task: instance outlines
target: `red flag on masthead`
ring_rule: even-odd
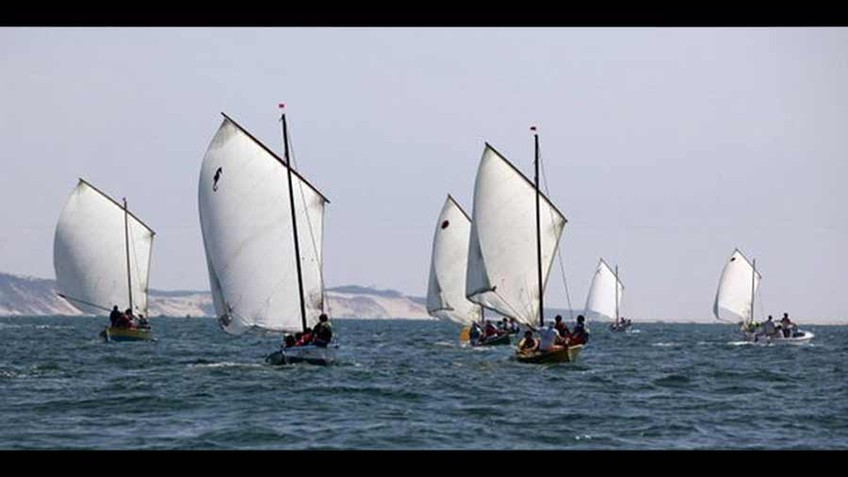
[[[285,103],[279,103],[278,106],[279,109],[283,109],[285,107]]]

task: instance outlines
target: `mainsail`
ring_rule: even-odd
[[[538,277],[535,206],[537,191],[534,185],[512,164],[487,143],[480,162],[475,183],[470,242],[468,256],[466,294],[469,300],[529,325],[536,326],[541,293]],[[541,243],[541,263],[543,279],[545,284],[555,255],[566,219],[544,195],[539,192],[540,198],[539,232]]]
[[[593,277],[587,299],[585,308],[587,312],[593,312],[610,319],[616,320],[620,305],[622,295],[624,287],[620,280],[617,279],[616,275],[604,260],[600,259],[598,266]]]
[[[747,324],[753,321],[752,299],[761,279],[759,272],[755,272],[753,264],[736,248],[722,271],[714,304],[713,312],[717,319],[722,319],[722,310],[731,313],[736,320],[740,319]]]
[[[214,305],[222,327],[231,334],[241,334],[252,328],[289,332],[302,331],[302,323],[296,260],[300,259],[307,326],[314,326],[324,309],[324,291],[322,271],[322,251],[324,210],[327,199],[301,176],[292,170],[292,189],[300,257],[296,257],[288,175],[288,164],[227,116],[223,114],[224,120],[211,141],[203,160],[198,187],[199,212]]]
[[[106,315],[115,304],[122,311],[128,307],[131,293],[134,313],[147,315],[148,297],[148,285],[153,237],[155,232],[121,205],[84,180],[81,178],[69,197],[61,214],[55,231],[53,260],[58,289],[61,295],[82,312],[97,315]]]
[[[469,301],[465,295],[465,289],[468,249],[471,219],[449,194],[437,221],[433,242],[430,275],[427,297],[427,310],[430,315],[442,319],[446,319],[460,324],[467,325],[481,318],[481,306]]]

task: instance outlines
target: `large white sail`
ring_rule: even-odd
[[[55,231],[53,260],[58,290],[71,303],[82,312],[97,315],[108,315],[115,304],[122,311],[129,307],[129,286],[132,286],[133,313],[147,315],[149,269],[154,232],[131,213],[126,214],[126,229],[124,207],[81,178],[62,211]],[[129,275],[127,268],[127,236],[129,240]]]
[[[588,295],[585,308],[587,312],[592,312],[613,320],[617,319],[616,313],[619,309],[624,288],[621,282],[603,259],[600,259],[598,266],[593,276]]]
[[[487,143],[478,170],[475,184],[466,286],[466,295],[468,299],[526,324],[537,326],[541,291],[538,284],[535,204],[537,192],[532,182],[522,175],[511,163]],[[540,193],[540,221],[542,281],[546,283],[552,262],[555,256],[566,219],[546,197]]]
[[[429,283],[427,297],[427,311],[432,316],[465,325],[479,320],[481,316],[481,307],[466,298],[465,293],[468,247],[471,225],[471,219],[449,194],[437,221],[433,242]]]
[[[224,119],[206,151],[201,168],[198,194],[200,219],[214,304],[223,328],[229,333],[240,334],[252,328],[290,332],[302,331],[302,323],[288,180],[286,163],[224,114]],[[323,217],[326,198],[297,173],[293,173],[292,184],[298,236],[307,326],[314,326],[324,309],[324,292],[322,270]]]
[[[714,315],[719,319],[728,317],[722,311],[731,313],[735,320],[740,319],[746,323],[753,321],[752,304],[752,284],[754,294],[758,288],[761,278],[760,272],[755,272],[753,266],[737,248],[724,267],[719,283],[713,309]]]

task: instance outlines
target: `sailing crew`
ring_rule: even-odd
[[[562,339],[557,330],[553,322],[550,322],[543,332],[542,330],[539,350],[544,352],[562,350],[562,346],[557,344],[557,341]]]
[[[295,346],[304,346],[312,343],[314,336],[311,328],[307,327],[298,340],[296,341]]]
[[[781,322],[781,327],[784,337],[787,338],[792,337],[793,331],[797,328],[796,324],[791,321],[788,315],[788,313],[784,313]]]
[[[296,339],[294,335],[289,334],[285,334],[284,337],[283,344],[282,348],[287,348],[295,346],[297,340]]]
[[[570,332],[567,326],[563,320],[561,315],[555,315],[555,323],[554,327],[562,338],[567,338],[570,336]]]
[[[509,325],[508,330],[510,334],[516,334],[520,332],[520,328],[518,324],[515,319],[516,318],[510,317],[509,318]]]
[[[131,309],[127,308],[124,313],[122,313],[118,316],[116,328],[130,328],[133,326],[132,319],[132,314]]]
[[[526,330],[524,336],[518,344],[518,350],[521,352],[531,352],[537,349],[538,345],[538,341],[534,338],[531,330]]]
[[[777,329],[774,322],[772,321],[773,319],[772,315],[768,315],[767,321],[763,323],[763,333],[766,337],[773,338],[777,333]]]
[[[127,318],[127,327],[133,329],[137,328],[137,320],[135,316],[134,316],[131,308],[129,308],[125,310],[125,315]]]
[[[149,321],[148,321],[144,315],[140,314],[138,318],[138,328],[149,329],[150,327]]]
[[[500,334],[498,329],[492,324],[491,320],[486,320],[485,331],[485,338],[489,338]]]
[[[114,305],[112,310],[109,316],[110,321],[110,325],[113,327],[118,327],[121,315],[121,313],[119,310],[117,305]]]
[[[589,335],[585,327],[585,317],[582,315],[578,315],[577,319],[577,323],[574,328],[571,334],[569,342],[572,344],[584,344],[588,341]]]
[[[469,332],[469,340],[471,344],[476,344],[481,339],[483,335],[483,331],[479,324],[476,321],[471,324]]]
[[[319,314],[319,323],[314,327],[313,332],[315,336],[313,341],[316,346],[325,347],[331,342],[333,333],[332,330],[332,326],[328,320],[328,316],[324,313]]]

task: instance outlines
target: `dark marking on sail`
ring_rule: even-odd
[[[218,168],[215,173],[213,180],[213,191],[217,191],[217,188],[218,182],[223,172],[222,167],[218,167]]]
[[[449,226],[449,222],[448,220],[444,220],[441,225],[441,229],[444,229],[448,227]]]
[[[229,314],[225,313],[219,317],[219,321],[222,327],[227,327],[231,322],[231,318]]]
[[[731,257],[730,261],[733,262],[731,261],[735,261],[736,257]]]
[[[226,306],[227,311],[219,317],[219,322],[222,328],[229,326],[232,321],[230,314],[233,310],[231,306],[227,303],[225,303],[225,308]]]

